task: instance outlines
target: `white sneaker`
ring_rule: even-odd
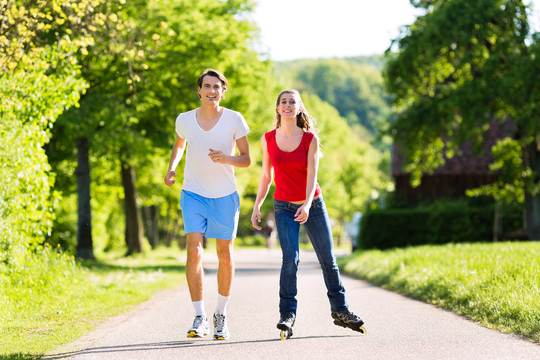
[[[200,338],[208,334],[209,332],[209,326],[207,318],[204,316],[196,316],[193,323],[192,327],[188,330],[187,335],[188,338]]]
[[[214,339],[217,340],[226,340],[230,338],[230,334],[227,326],[226,319],[225,315],[219,314],[214,314],[213,316],[214,330]]]

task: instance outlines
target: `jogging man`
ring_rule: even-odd
[[[187,333],[187,337],[201,337],[209,334],[209,326],[204,306],[203,291],[203,269],[202,265],[203,237],[216,239],[216,249],[219,262],[217,277],[218,283],[217,305],[213,314],[214,330],[214,340],[227,340],[230,336],[226,321],[226,307],[229,300],[234,271],[233,252],[233,241],[236,236],[239,214],[239,197],[234,176],[234,167],[248,167],[251,163],[247,136],[249,128],[241,113],[220,106],[220,101],[224,98],[228,82],[223,74],[213,69],[208,69],[200,75],[197,84],[201,104],[199,108],[178,115],[175,126],[176,138],[172,151],[168,168],[164,181],[170,188],[175,182],[175,170],[181,159],[186,146],[186,158],[180,204],[182,211],[187,242],[186,278],[195,312],[195,318],[192,326]],[[238,152],[235,156],[235,146]]]

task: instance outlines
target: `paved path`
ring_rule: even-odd
[[[214,341],[211,336],[204,339],[189,339],[184,336],[192,322],[193,311],[186,285],[157,293],[152,299],[126,314],[111,319],[102,324],[93,332],[51,353],[46,359],[74,359],[78,360],[99,359],[282,359],[470,359],[476,360],[489,359],[540,359],[540,346],[514,336],[506,335],[480,326],[450,312],[387,291],[365,282],[347,277],[343,279],[351,309],[364,319],[368,332],[367,336],[333,325],[320,268],[313,253],[302,251],[299,275],[299,305],[293,339],[279,341],[279,331],[275,326],[278,319],[278,286],[280,259],[279,250],[238,250],[235,255],[237,268],[231,300],[228,307],[229,327],[232,335],[229,341]],[[216,277],[217,261],[214,253],[205,254],[206,312],[212,314],[215,306],[217,286]]]

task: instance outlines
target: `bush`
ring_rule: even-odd
[[[50,64],[59,62],[62,56],[55,47],[36,49],[32,52],[33,57],[26,58],[19,63],[20,69],[0,75],[0,113],[2,117],[0,124],[0,188],[2,193],[0,197],[0,263],[11,265],[19,257],[14,255],[26,249],[32,250],[44,242],[45,236],[49,234],[54,220],[54,208],[58,197],[50,190],[54,179],[50,172],[50,167],[42,146],[49,140],[49,129],[57,117],[65,108],[76,104],[83,87],[83,80],[77,80],[77,70],[75,66],[66,67],[53,72]],[[67,47],[65,51],[73,51],[73,47]],[[6,54],[0,54],[0,61]]]
[[[383,249],[428,244],[438,244],[464,242],[491,241],[493,232],[494,207],[492,203],[479,206],[472,205],[465,201],[440,201],[433,204],[414,208],[390,209],[378,209],[365,213],[361,219],[359,238],[359,247],[366,249],[374,248]],[[519,209],[512,208],[503,218],[503,228],[519,226]]]
[[[240,247],[266,247],[266,240],[264,236],[260,235],[252,235],[254,236],[249,236],[237,237],[235,240],[235,244]]]

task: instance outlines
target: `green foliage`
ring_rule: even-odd
[[[77,231],[77,198],[74,194],[70,196],[62,196],[61,206],[57,205],[55,209],[55,218],[53,224],[53,230],[47,238],[46,242],[54,247],[60,246],[60,248],[68,254],[75,254],[77,244],[72,240],[76,237]]]
[[[526,183],[531,181],[534,176],[530,168],[528,169],[523,165],[522,151],[522,147],[517,140],[506,138],[499,141],[493,148],[493,156],[495,160],[490,166],[490,169],[500,175],[496,183],[483,186],[477,189],[472,190],[467,193],[470,196],[488,195],[497,200],[507,203],[512,203],[517,202],[522,204],[525,200],[524,191],[526,188]]]
[[[368,249],[373,248],[384,249],[429,244],[442,244],[446,243],[486,241],[492,239],[494,215],[494,207],[492,203],[481,206],[476,206],[465,201],[439,201],[433,204],[414,208],[394,209],[377,209],[363,214],[360,225],[359,244],[360,248]],[[520,211],[511,207],[506,210],[507,216],[503,216],[503,229],[519,229],[521,225]]]
[[[178,113],[198,107],[200,103],[197,94],[196,81],[199,74],[207,67],[215,68],[225,73],[229,81],[229,90],[222,105],[242,112],[252,128],[256,128],[251,120],[260,120],[264,102],[257,101],[264,92],[268,64],[259,61],[257,55],[251,48],[251,42],[255,34],[254,25],[242,16],[253,7],[251,1],[170,1],[111,1],[101,8],[106,15],[98,31],[94,45],[88,48],[88,55],[81,58],[83,76],[89,82],[89,88],[81,99],[79,108],[72,108],[57,121],[48,153],[58,178],[57,190],[68,197],[75,193],[75,139],[81,136],[89,138],[92,185],[92,212],[95,244],[98,249],[109,249],[122,244],[124,219],[122,207],[123,196],[119,174],[121,160],[129,163],[136,169],[138,193],[143,206],[157,205],[161,210],[160,217],[163,227],[172,230],[178,221],[179,186],[168,189],[163,184],[163,178],[174,137],[174,122]],[[182,183],[183,163],[178,166],[177,185]],[[249,182],[244,178],[239,180],[239,192]],[[72,204],[63,202],[61,206],[69,206],[72,212]],[[58,222],[59,229],[69,225]]]
[[[85,85],[80,75],[74,52],[84,48],[91,40],[86,26],[94,14],[90,7],[98,1],[61,2],[57,1],[40,1],[28,4],[21,1],[8,2],[0,11],[3,17],[0,27],[0,185],[2,193],[0,200],[0,266],[24,266],[26,251],[35,249],[51,231],[56,196],[50,190],[54,180],[50,173],[50,167],[42,147],[50,138],[49,131],[57,117],[67,108],[76,104]],[[67,24],[75,24],[73,30],[66,28]]]
[[[357,63],[361,65],[373,67],[380,71],[383,69],[385,63],[385,59],[383,55],[377,55],[364,56],[346,57],[344,58],[345,60]]]
[[[459,147],[467,141],[478,152],[482,150],[483,138],[493,118],[506,119],[508,115],[515,126],[512,136],[516,141],[505,140],[494,149],[498,160],[492,169],[500,170],[509,186],[502,183],[486,188],[481,192],[500,198],[522,199],[524,193],[534,193],[538,188],[538,182],[531,181],[531,173],[540,174],[538,142],[540,112],[538,105],[539,83],[530,76],[539,69],[538,50],[538,34],[530,38],[526,7],[521,0],[488,0],[471,2],[466,0],[437,1],[415,1],[417,7],[425,9],[426,13],[410,25],[390,50],[397,50],[397,53],[388,52],[388,60],[384,72],[385,85],[397,111],[397,116],[388,133],[405,148],[407,170],[411,171],[413,184],[418,185],[422,174],[432,171],[443,164],[446,158],[459,154]],[[510,159],[509,155],[519,153],[523,156],[521,165]],[[510,154],[503,154],[507,150],[511,150]]]
[[[371,136],[384,127],[390,114],[390,109],[386,103],[387,97],[384,91],[382,78],[379,69],[371,65],[371,58],[354,58],[336,59],[302,60],[278,63],[276,73],[290,73],[293,79],[291,86],[303,92],[313,93],[336,108],[342,117],[346,118],[349,125],[353,127],[365,128]]]
[[[359,247],[365,249],[378,248],[382,249],[412,245],[430,243],[430,238],[427,234],[425,220],[429,214],[429,210],[376,210],[363,214],[360,224],[359,241]]]
[[[195,83],[198,74],[207,67],[217,68],[225,73],[229,80],[229,91],[222,105],[243,112],[251,128],[250,138],[253,166],[236,170],[239,193],[242,197],[242,212],[249,215],[260,172],[260,136],[271,128],[276,96],[282,88],[269,72],[269,63],[260,61],[252,46],[257,29],[244,15],[252,9],[252,1],[129,1],[117,0],[105,3],[92,2],[96,11],[81,19],[81,25],[74,25],[71,11],[78,12],[87,1],[77,6],[64,3],[52,10],[55,17],[61,9],[69,20],[54,22],[33,38],[50,39],[53,33],[72,35],[75,46],[69,53],[69,66],[57,67],[65,72],[74,71],[60,83],[66,87],[76,81],[81,86],[62,92],[74,97],[69,101],[59,100],[54,102],[65,110],[51,129],[52,123],[44,124],[46,136],[52,139],[46,146],[50,165],[44,178],[52,184],[54,174],[54,192],[63,198],[57,205],[55,218],[50,205],[48,215],[38,217],[48,225],[43,233],[49,242],[71,252],[75,248],[76,226],[76,137],[88,137],[90,145],[92,210],[94,243],[98,252],[122,246],[124,215],[122,207],[123,193],[118,175],[120,162],[128,161],[136,168],[138,190],[141,206],[159,206],[162,231],[178,231],[179,214],[178,210],[179,188],[168,189],[162,185],[163,172],[174,137],[174,120],[179,112],[199,106]],[[344,219],[371,196],[371,188],[378,188],[386,181],[378,169],[380,156],[365,140],[358,137],[358,131],[352,131],[337,111],[315,97],[306,100],[314,104],[315,115],[321,119],[321,133],[326,159],[322,161],[320,176],[326,193],[336,199],[333,212],[334,216]],[[248,217],[243,217],[238,234],[247,235],[253,232]],[[366,78],[380,76],[366,67]],[[371,80],[360,79],[363,91]],[[77,107],[73,106],[80,92],[84,92]],[[344,169],[335,165],[346,160]],[[181,169],[176,183],[182,184]],[[349,151],[343,151],[344,143]]]
[[[260,235],[255,235],[251,236],[247,236],[239,237],[235,239],[235,246],[244,247],[266,247],[266,240],[264,236]]]
[[[338,261],[344,271],[394,291],[417,298],[466,316],[488,327],[493,328],[509,333],[521,334],[536,342],[540,342],[540,253],[540,242],[507,242],[486,244],[451,244],[440,246],[423,246],[383,251],[375,250],[354,254]]]

